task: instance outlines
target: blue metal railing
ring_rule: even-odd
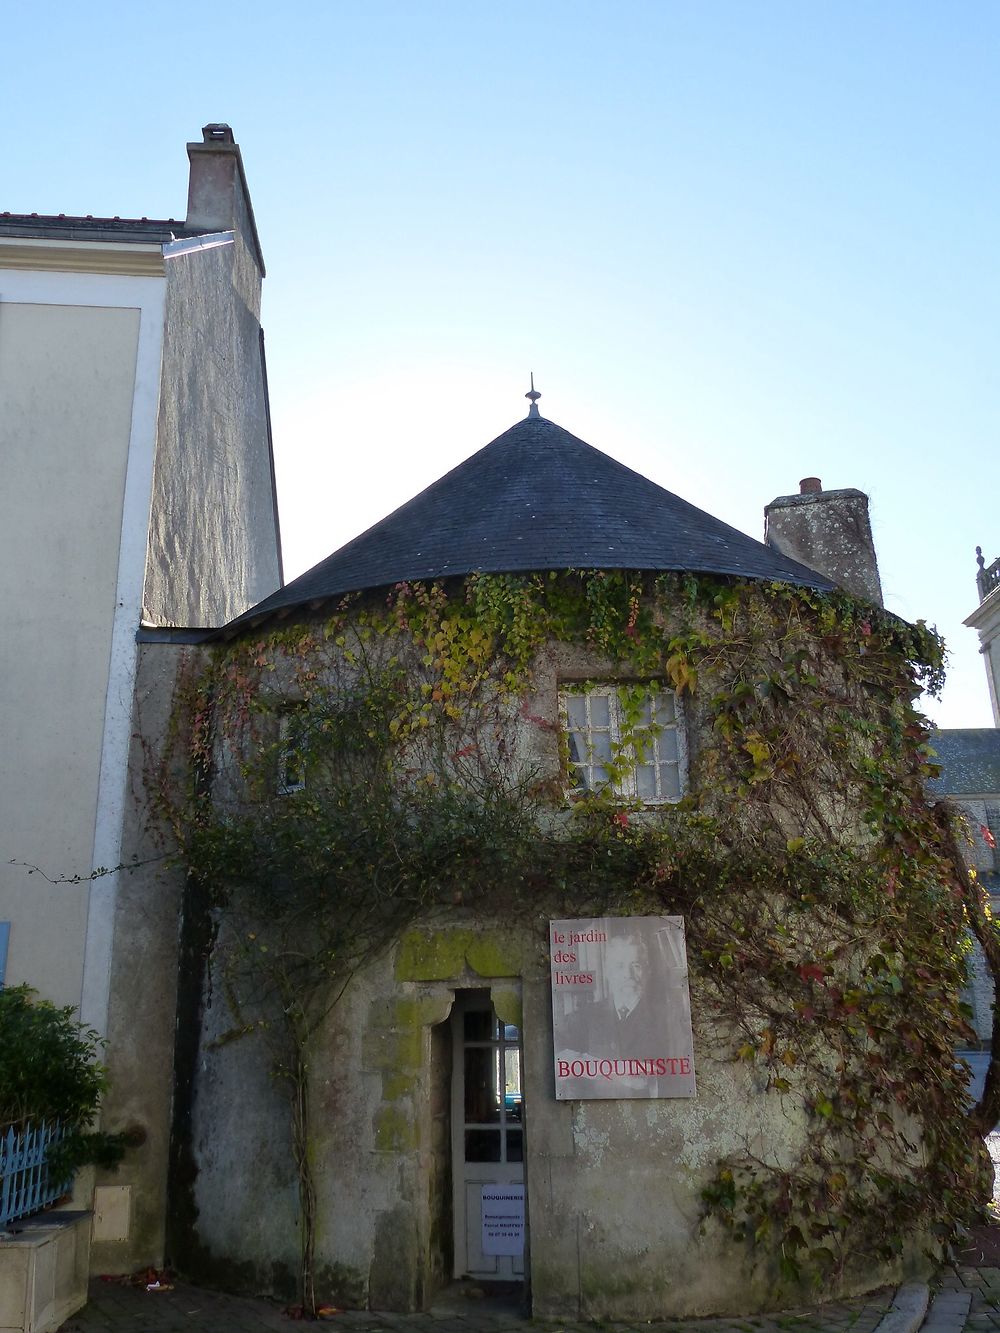
[[[58,1123],[41,1122],[38,1126],[28,1125],[17,1131],[13,1128],[0,1135],[0,1230],[11,1222],[41,1210],[67,1193],[71,1185],[71,1179],[52,1179],[48,1164],[48,1149],[63,1140],[65,1129]]]

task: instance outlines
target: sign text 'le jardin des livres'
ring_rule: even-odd
[[[603,1099],[693,1097],[696,1091],[683,918],[672,916],[575,919],[550,922],[550,945],[556,1098],[561,1099]]]

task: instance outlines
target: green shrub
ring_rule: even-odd
[[[50,1158],[50,1166],[55,1174],[69,1173],[88,1162],[108,1167],[119,1161],[123,1151],[122,1136],[88,1131],[107,1086],[106,1070],[97,1058],[102,1042],[98,1033],[76,1019],[72,1006],[61,1007],[37,998],[31,987],[23,985],[0,990],[0,1131],[23,1128],[28,1122],[59,1121],[69,1133]]]

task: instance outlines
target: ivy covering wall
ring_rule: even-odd
[[[969,927],[995,952],[996,936],[946,810],[927,803],[924,781],[933,770],[926,726],[913,701],[942,682],[943,647],[935,634],[840,594],[705,576],[574,573],[474,577],[447,585],[403,585],[232,640],[182,683],[170,748],[153,775],[162,809],[217,927],[213,966],[231,1001],[234,1038],[258,1034],[288,1088],[303,1215],[303,1301],[310,1306],[315,1232],[308,1104],[310,1046],[354,974],[417,920],[485,910],[533,926],[559,915],[683,914],[694,992],[720,1057],[754,1067],[761,1096],[783,1100],[808,1129],[794,1161],[746,1154],[719,1160],[704,1189],[704,1208],[781,1281],[810,1277],[827,1284],[857,1259],[891,1259],[916,1235],[943,1242],[969,1221],[983,1193],[979,1132],[998,1118],[992,1102],[970,1118],[965,1075],[952,1053],[970,1035],[960,997]],[[653,680],[675,690],[684,707],[689,783],[680,802],[644,810],[605,792],[576,793],[550,684],[570,661],[575,688],[592,678],[622,682],[624,730],[614,761],[624,771],[636,753],[637,684]]]

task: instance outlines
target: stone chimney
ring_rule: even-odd
[[[186,228],[203,232],[238,231],[253,256],[263,278],[265,270],[240,151],[230,126],[221,122],[203,126],[203,142],[187,143],[187,149],[190,165]]]
[[[826,576],[848,592],[882,606],[882,592],[868,510],[868,496],[856,489],[824,491],[819,478],[809,477],[801,481],[799,494],[778,497],[765,507],[765,542],[776,550]]]

